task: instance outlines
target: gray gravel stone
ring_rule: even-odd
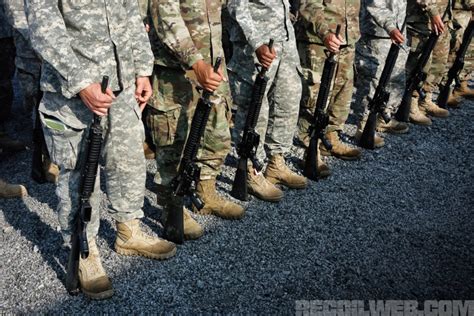
[[[354,162],[326,159],[334,173],[329,180],[310,183],[308,190],[296,191],[285,190],[285,198],[276,205],[253,199],[245,204],[249,210],[242,221],[226,221],[210,216],[194,216],[205,228],[205,234],[200,240],[188,242],[179,247],[176,257],[162,262],[141,258],[119,256],[113,250],[115,226],[106,212],[107,200],[103,194],[101,229],[98,242],[104,266],[112,280],[116,291],[112,299],[99,302],[88,300],[82,296],[70,297],[63,286],[67,253],[62,247],[55,208],[57,201],[52,184],[37,185],[30,178],[31,150],[14,155],[1,157],[0,177],[12,182],[26,184],[30,195],[22,199],[0,201],[0,258],[0,313],[164,313],[293,313],[295,300],[306,299],[471,299],[474,292],[474,236],[472,211],[474,207],[473,170],[474,103],[465,101],[460,109],[451,111],[451,118],[434,120],[434,126],[427,128],[412,126],[408,135],[387,137],[387,145],[383,150],[364,151],[362,160]],[[153,193],[147,190],[144,225],[148,232],[160,235],[162,228],[158,220],[160,211]],[[31,141],[28,118],[19,112],[8,127],[11,134],[27,142]],[[228,196],[235,168],[226,164],[218,185],[221,193]],[[294,147],[290,163],[295,169],[303,154],[303,149]],[[148,161],[149,187],[156,164]],[[355,128],[350,124],[345,133],[353,135]]]

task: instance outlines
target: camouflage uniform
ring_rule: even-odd
[[[102,76],[107,75],[110,79],[109,86],[117,96],[108,112],[107,117],[102,120],[105,129],[104,156],[107,185],[107,194],[110,202],[109,211],[115,220],[123,222],[143,216],[142,208],[144,197],[146,171],[142,145],[144,136],[140,110],[134,97],[136,77],[151,75],[153,58],[148,39],[141,21],[136,0],[117,1],[103,1],[61,0],[57,2],[31,0],[26,3],[32,45],[41,56],[43,61],[41,81],[41,88],[44,93],[40,108],[46,141],[53,162],[60,166],[60,174],[56,192],[59,199],[59,219],[65,238],[70,232],[71,222],[78,207],[80,172],[85,139],[92,119],[92,112],[86,107],[77,94],[91,84],[101,82]],[[93,212],[91,222],[88,226],[88,236],[95,237],[99,226],[99,175],[92,199]]]
[[[257,157],[260,161],[264,161],[266,157],[265,148],[269,156],[284,154],[290,149],[298,116],[298,106],[301,94],[301,78],[299,72],[300,67],[293,26],[289,18],[289,1],[263,0],[254,1],[240,0],[232,0],[227,2],[231,18],[229,22],[231,26],[230,39],[233,45],[233,54],[228,66],[233,97],[235,104],[238,108],[235,119],[235,128],[232,135],[234,142],[238,143],[244,127],[251,96],[253,84],[258,71],[254,64],[259,63],[255,53],[256,49],[273,39],[277,56],[273,62],[267,73],[268,82],[265,96],[263,100],[259,118],[256,129],[260,136],[260,144],[258,148]]]
[[[14,65],[15,51],[12,35],[12,30],[7,18],[5,4],[5,0],[0,0],[0,133],[3,133],[3,125],[8,117],[9,116],[13,100],[13,93],[12,80],[15,69]]]
[[[472,16],[472,12],[471,9],[474,4],[474,0],[454,0],[453,7],[453,27],[451,44],[451,48],[449,62],[450,66],[453,63],[456,56],[456,53],[460,46],[462,42],[463,35]],[[460,75],[460,80],[463,81],[468,80],[472,74],[474,70],[474,41],[471,40],[470,46],[465,56],[464,60],[465,64],[463,69]]]
[[[425,43],[429,36],[431,29],[430,17],[438,15],[443,16],[450,0],[408,0],[407,12],[408,42],[411,48],[407,63],[407,74],[409,75],[418,61]],[[440,35],[431,57],[424,70],[428,75],[423,87],[426,92],[433,92],[436,87],[440,84],[443,77],[447,71],[447,67],[446,69],[449,47],[449,32],[451,16],[451,10],[448,10],[443,19],[446,29],[444,33]]]
[[[349,114],[354,82],[354,71],[355,45],[360,36],[359,21],[360,0],[307,0],[302,2],[299,19],[296,29],[299,53],[304,75],[303,94],[298,125],[300,136],[306,135],[311,122],[318,93],[324,62],[327,56],[323,42],[325,37],[331,32],[335,32],[337,25],[341,25],[341,34],[343,41],[337,57],[338,65],[336,69],[335,78],[329,102],[328,112],[330,119],[326,132],[341,131]]]
[[[401,29],[405,20],[406,8],[406,3],[398,0],[362,0],[361,11],[360,17],[361,21],[361,38],[356,45],[356,57],[355,62],[357,77],[355,84],[356,90],[354,94],[352,106],[355,113],[361,120],[367,112],[368,101],[367,97],[373,97],[385,64],[392,42],[389,35],[394,29]],[[408,55],[404,49],[400,49],[399,55],[389,83],[386,90],[390,92],[390,97],[386,111],[393,114],[396,111],[401,99],[405,86],[405,66]]]
[[[24,108],[30,110],[34,107],[41,97],[39,85],[41,69],[41,61],[31,47],[28,28],[24,7],[24,2],[15,0],[7,0],[7,9],[9,21],[13,28],[13,34],[16,51],[15,65],[17,69],[17,73],[22,91]]]
[[[221,40],[221,11],[222,3],[218,1],[190,0],[181,2],[166,0],[152,0],[150,6],[152,21],[150,37],[155,58],[155,66],[152,80],[154,93],[149,102],[150,108],[147,123],[151,129],[153,140],[156,147],[156,158],[158,166],[158,171],[155,177],[155,183],[168,186],[173,178],[175,177],[193,114],[200,96],[196,88],[198,84],[191,69],[192,65],[199,60],[203,60],[209,64],[213,64],[218,56],[224,57]],[[198,161],[201,168],[201,180],[215,179],[219,173],[224,160],[230,149],[230,133],[229,129],[230,111],[229,85],[223,81],[212,97],[213,104],[202,142],[201,148],[198,153]],[[223,64],[222,69],[226,70]]]

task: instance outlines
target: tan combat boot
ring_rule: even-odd
[[[403,134],[408,132],[409,131],[409,127],[407,123],[402,122],[398,121],[394,118],[391,118],[390,122],[389,123],[385,123],[383,119],[379,117],[377,120],[377,124],[376,131],[381,132],[395,134]]]
[[[244,208],[238,204],[224,198],[219,195],[216,190],[216,179],[211,179],[209,180],[200,180],[198,183],[196,192],[202,200],[204,202],[204,206],[201,210],[197,210],[193,204],[193,209],[201,214],[207,215],[211,214],[220,217],[224,219],[238,219],[242,218],[245,212]]]
[[[474,90],[469,87],[468,82],[469,81],[466,80],[462,81],[460,87],[458,87],[454,89],[454,95],[457,96],[467,98],[473,98],[474,96]]]
[[[359,144],[363,133],[366,121],[366,119],[359,121],[357,130],[356,131],[355,138]],[[385,145],[384,138],[383,138],[376,132],[375,131],[374,140],[374,147],[376,148],[380,148],[384,146]]]
[[[450,107],[455,108],[459,108],[461,101],[461,96],[458,95],[453,92],[453,93],[450,94],[447,101],[447,105]]]
[[[133,256],[134,255],[143,256],[149,258],[162,260],[174,256],[176,252],[176,248],[175,244],[160,238],[148,235],[141,230],[138,218],[125,222],[116,222],[117,230],[117,235],[115,244],[115,248],[118,254]]]
[[[113,295],[114,291],[110,280],[106,274],[104,269],[101,263],[100,256],[95,240],[89,241],[89,254],[87,258],[83,260],[80,256],[79,263],[79,279],[81,290],[84,294],[92,299],[99,300],[110,298]]]
[[[18,185],[10,184],[0,179],[0,198],[19,198],[24,197],[28,194],[26,188],[22,185]]]
[[[272,183],[266,179],[262,172],[257,172],[254,168],[250,166],[247,175],[248,193],[262,200],[270,202],[276,202],[280,201],[283,197],[283,191],[278,188]]]
[[[431,119],[421,112],[418,106],[418,98],[412,98],[410,109],[409,119],[411,123],[419,125],[428,126],[432,125],[432,123]]]
[[[360,159],[361,155],[361,151],[359,149],[350,147],[342,142],[340,139],[337,131],[328,132],[325,136],[332,145],[332,151],[327,150],[323,143],[320,143],[319,147],[320,151],[323,156],[329,156],[331,155],[344,160],[355,160]]]
[[[440,107],[432,101],[432,95],[431,93],[427,93],[425,99],[420,102],[419,103],[419,108],[425,115],[429,115],[435,117],[441,118],[445,118],[449,116],[449,111]]]
[[[322,160],[321,155],[319,149],[317,152],[317,160],[316,165],[318,166],[318,170],[319,178],[326,178],[330,176],[331,175],[331,171],[328,165]],[[303,169],[305,168],[306,160],[306,153],[308,152],[305,152],[305,156],[301,163],[300,167]],[[318,140],[318,144],[322,141]]]
[[[45,175],[46,181],[50,182],[51,183],[56,183],[58,179],[59,174],[59,170],[58,166],[51,162],[49,158],[47,158],[43,160],[43,168]]]
[[[284,157],[280,154],[276,154],[271,157],[266,169],[264,175],[267,180],[273,184],[281,184],[289,188],[296,189],[302,189],[307,187],[307,179],[303,176],[297,174],[289,169],[285,162]]]
[[[168,187],[161,185],[157,185],[153,191],[157,194],[157,203],[162,206],[163,210],[161,216],[161,222],[163,226],[165,226],[168,212],[173,212],[181,208],[183,211],[183,224],[184,236],[185,240],[192,240],[197,239],[203,235],[204,231],[201,225],[190,215],[188,210],[184,207],[183,202],[183,198],[175,195]]]

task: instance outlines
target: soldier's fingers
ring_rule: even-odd
[[[113,98],[111,99],[115,99],[116,97],[113,92],[109,87],[108,89],[107,87],[106,92],[105,94],[110,96],[111,97]]]
[[[218,75],[222,78],[220,79],[224,81],[227,82],[227,78],[225,76],[223,72],[222,68],[221,66],[218,70]]]

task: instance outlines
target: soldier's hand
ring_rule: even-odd
[[[105,95],[101,92],[101,83],[93,83],[79,92],[79,96],[84,103],[93,113],[98,115],[103,116],[107,115],[107,111],[111,106],[114,99],[116,98],[111,89],[107,87]]]
[[[402,33],[397,29],[395,29],[390,32],[390,37],[392,41],[393,42],[397,44],[403,44],[405,40],[405,39]]]
[[[136,84],[135,97],[140,108],[143,111],[148,101],[152,94],[152,88],[148,77],[138,77],[136,80]]]
[[[274,48],[272,47],[271,51],[268,46],[265,44],[259,47],[256,51],[256,55],[261,65],[266,68],[270,68],[271,64],[276,57],[276,52]]]
[[[432,28],[438,35],[444,32],[445,31],[445,27],[442,19],[440,15],[436,15],[436,16],[431,17],[431,22]]]
[[[324,40],[324,44],[327,49],[331,52],[334,53],[338,53],[343,40],[341,36],[335,36],[337,35],[333,33],[329,33],[325,38]]]
[[[196,78],[200,85],[206,90],[212,92],[218,88],[222,80],[225,80],[221,67],[219,69],[217,73],[214,73],[213,66],[207,63],[202,60],[198,60],[192,67],[193,70],[196,76]]]

